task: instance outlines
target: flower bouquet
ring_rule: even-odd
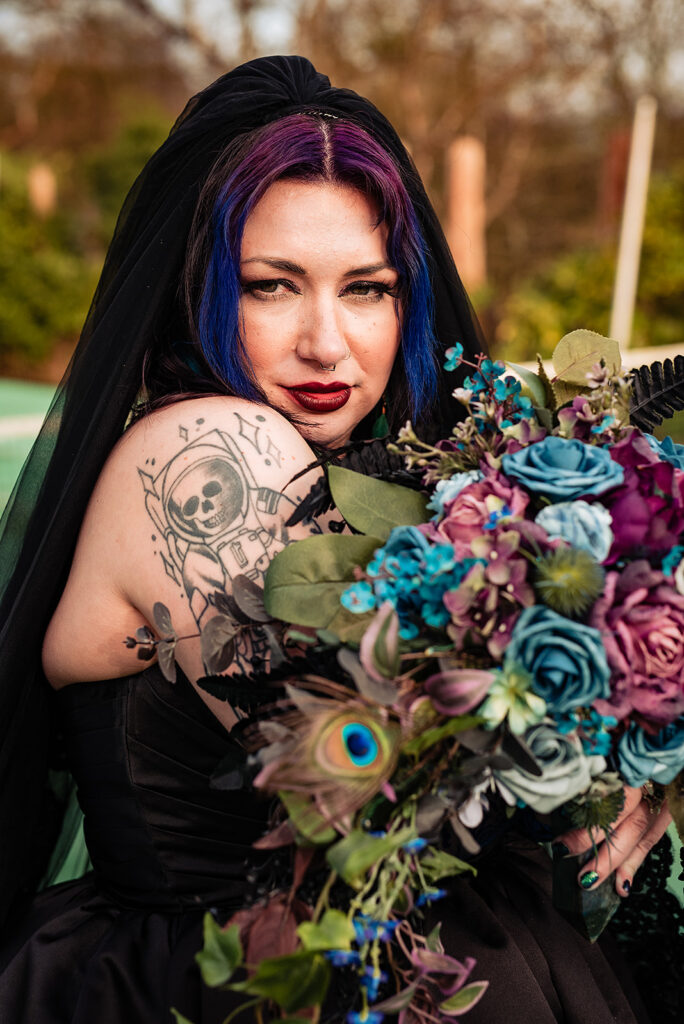
[[[268,703],[255,706],[236,732],[244,754],[241,771],[259,792],[279,797],[271,830],[256,846],[294,851],[289,885],[254,902],[222,928],[207,914],[204,950],[198,956],[205,980],[250,996],[257,1018],[268,1005],[289,1022],[325,1019],[326,996],[336,975],[352,990],[346,1021],[375,1023],[393,1014],[404,1024],[459,1018],[486,996],[487,981],[474,978],[475,963],[463,949],[454,959],[422,924],[425,907],[445,896],[451,876],[476,870],[480,825],[496,810],[506,821],[522,813],[556,817],[559,830],[597,827],[609,833],[624,804],[623,784],[658,786],[681,822],[679,773],[684,769],[684,446],[659,441],[629,423],[635,382],[622,372],[616,343],[579,330],[561,340],[553,356],[555,373],[534,372],[480,356],[455,394],[466,414],[446,438],[429,445],[407,424],[389,450],[406,464],[396,484],[393,469],[379,479],[333,464],[327,471],[330,495],[353,533],[319,535],[290,545],[272,561],[263,597],[254,584],[240,580],[219,619],[267,628],[274,659]],[[579,917],[590,937],[595,938],[612,910],[613,886],[608,882],[589,897],[600,904]],[[240,681],[213,676],[202,683],[240,704]],[[221,666],[221,623],[205,645],[206,663]],[[660,407],[684,402],[681,383],[660,387]],[[458,345],[448,352],[447,370],[464,362]],[[278,918],[278,942],[270,945],[263,936]],[[654,408],[648,397],[641,402],[642,422]],[[233,763],[223,768],[223,779],[236,777]],[[563,904],[562,869],[555,897]],[[579,895],[574,864],[570,889]]]

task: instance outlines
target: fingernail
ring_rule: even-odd
[[[622,889],[625,895],[629,895],[631,890],[631,882],[627,878],[622,884]]]
[[[582,888],[586,890],[590,889],[599,879],[598,872],[591,870],[584,873],[580,878],[579,883]]]
[[[552,847],[554,854],[559,857],[563,857],[567,856],[570,852],[568,847],[562,842],[558,841],[553,843]]]

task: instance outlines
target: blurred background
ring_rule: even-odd
[[[338,85],[351,87],[372,99],[397,127],[424,178],[493,350],[517,362],[548,354],[562,335],[580,326],[608,334],[635,103],[648,94],[658,105],[631,346],[660,348],[654,359],[681,350],[684,279],[684,4],[679,0],[115,0],[0,0],[0,378],[0,502],[76,341],[123,198],[138,170],[162,140],[188,97],[223,72],[253,56],[281,52],[306,55]]]

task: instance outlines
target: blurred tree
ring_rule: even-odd
[[[615,263],[615,247],[604,246],[596,249],[583,249],[563,256],[515,289],[504,304],[497,334],[497,348],[512,360],[532,360],[538,352],[545,357],[550,356],[559,338],[575,328],[584,327],[608,334]],[[684,293],[684,164],[667,176],[658,175],[651,181],[644,236],[633,340],[633,347],[681,344],[683,330],[681,297]]]

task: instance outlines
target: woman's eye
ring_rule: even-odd
[[[279,279],[265,279],[265,280],[242,282],[242,291],[257,298],[262,300],[277,299],[289,292],[295,291],[294,287],[290,281]]]
[[[384,282],[374,281],[359,281],[351,284],[345,289],[345,293],[363,301],[372,302],[377,302],[382,300],[385,295],[395,296],[396,288]]]

